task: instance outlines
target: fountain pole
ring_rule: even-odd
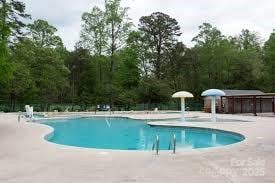
[[[185,116],[184,118],[185,110],[185,98],[181,98],[181,113],[182,117],[181,118],[182,122],[185,122]]]
[[[172,95],[173,98],[181,98],[181,121],[184,122],[186,121],[185,116],[184,117],[185,113],[185,98],[192,98],[193,96],[194,95],[190,93],[185,91],[179,91],[181,92],[177,92]]]
[[[216,96],[211,96],[211,108],[212,118],[212,122],[216,122]]]
[[[219,96],[224,96],[226,95],[224,91],[217,89],[209,89],[205,91],[201,94],[201,96],[206,97],[210,97],[211,99],[211,112],[212,114],[211,113],[212,122],[216,122],[217,121],[216,114],[216,97]]]

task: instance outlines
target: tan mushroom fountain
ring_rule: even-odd
[[[181,98],[181,113],[182,117],[181,118],[184,123],[185,121],[185,116],[184,118],[185,112],[185,98],[193,98],[193,94],[189,93],[191,92],[183,91],[179,91],[181,92],[177,92],[172,95],[172,98]]]

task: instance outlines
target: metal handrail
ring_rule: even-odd
[[[22,121],[21,120],[21,115],[22,115],[21,111],[19,111],[18,118],[18,122]]]
[[[173,146],[173,154],[175,154],[176,150],[176,135],[174,134],[169,144],[168,150],[171,150]]]
[[[23,113],[20,111],[19,110],[18,119],[18,123],[21,122],[21,118],[23,118],[27,120],[29,119],[23,114],[25,113]],[[32,118],[28,118],[30,119]]]
[[[154,142],[152,147],[152,151],[155,150],[156,150],[156,154],[158,155],[159,149],[159,138],[157,134],[156,138],[155,142]]]

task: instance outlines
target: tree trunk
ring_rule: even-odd
[[[101,60],[100,58],[99,65],[99,73],[100,83],[100,87],[102,84],[102,79],[103,81],[102,74],[102,65]]]
[[[112,22],[112,28],[111,32],[112,31],[111,35],[112,39],[111,48],[111,56],[110,71],[110,78],[109,83],[110,87],[109,85],[110,91],[109,101],[110,103],[110,109],[112,109],[113,105],[113,76],[114,72],[113,74],[114,70],[114,60],[115,44],[115,38],[114,25]]]
[[[2,25],[0,32],[1,34],[1,40],[2,38],[1,42],[0,47],[2,53],[0,55],[0,62],[4,60],[5,60],[5,59],[7,55],[7,44],[8,40],[7,40],[8,38],[7,31],[4,30],[6,25],[7,11],[8,11],[7,8],[7,4],[6,0],[3,0],[2,3],[2,11],[3,9],[1,17]]]
[[[161,52],[161,48],[159,45],[157,49],[157,53],[156,68],[156,75],[157,79],[160,79],[161,77],[160,71],[161,69],[160,70],[161,64],[161,54],[160,56]]]
[[[14,112],[14,94],[12,93],[10,93],[10,112]]]

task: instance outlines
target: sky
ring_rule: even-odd
[[[257,32],[262,39],[261,39],[263,43],[268,38],[273,29],[275,29],[275,13],[274,9],[275,5],[275,0],[122,0],[122,6],[130,8],[128,14],[137,29],[140,16],[150,15],[151,13],[159,11],[167,14],[178,21],[181,27],[182,35],[180,39],[185,44],[191,47],[194,43],[190,40],[198,34],[198,26],[205,22],[207,22],[218,28],[223,34],[227,36],[231,35],[234,36],[240,33],[242,29],[248,29]],[[32,15],[32,19],[43,19],[47,21],[58,29],[58,34],[62,39],[65,45],[69,50],[73,49],[75,44],[79,39],[81,28],[81,16],[83,12],[89,11],[95,6],[104,7],[104,0],[24,0],[26,7],[26,12]]]

